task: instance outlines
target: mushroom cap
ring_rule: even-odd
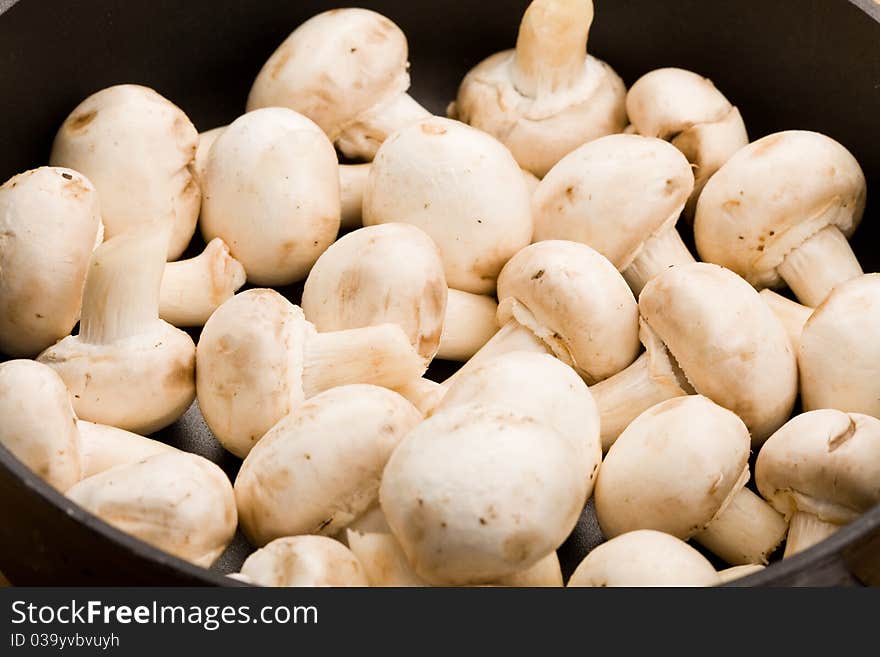
[[[263,545],[279,537],[304,534],[334,535],[359,517],[377,501],[379,485],[385,464],[405,434],[422,420],[422,414],[405,399],[392,391],[372,385],[350,385],[334,388],[309,399],[271,428],[247,456],[234,483],[242,530],[255,545]]]
[[[563,577],[558,555],[555,551],[550,553],[528,568],[524,570],[502,578],[493,584],[497,586],[518,587],[563,587]]]
[[[196,360],[197,391],[200,409],[212,432],[226,449],[243,458],[268,430],[305,399],[302,383],[304,361],[304,345],[309,328],[300,308],[292,304],[276,291],[268,289],[253,289],[234,296],[222,304],[207,321],[199,339]]]
[[[532,322],[528,327],[547,343],[556,356],[572,366],[591,383],[605,379],[628,366],[637,356],[640,349],[638,307],[630,287],[610,262],[598,252],[583,244],[559,240],[548,240],[533,244],[519,251],[504,267],[498,279],[499,323],[504,324],[513,316],[521,323]]]
[[[461,120],[496,137],[506,145],[523,168],[542,178],[563,157],[583,144],[606,135],[622,132],[627,123],[625,105],[626,87],[620,78],[608,64],[589,55],[585,55],[585,65],[579,81],[567,90],[534,98],[523,95],[516,88],[511,74],[515,55],[515,50],[507,50],[488,57],[469,72],[461,83],[456,103],[456,113]]]
[[[838,285],[809,318],[801,335],[798,357],[802,402],[805,410],[830,408],[880,417],[880,341],[876,338],[880,333],[880,274],[867,274]]]
[[[696,550],[679,539],[661,532],[649,530],[639,530],[630,532],[611,539],[593,549],[580,564],[570,578],[567,587],[580,587],[712,586],[720,583],[720,578],[710,562]]]
[[[340,224],[340,200],[338,162],[334,148],[320,128],[304,116],[285,108],[266,108],[243,115],[230,124],[211,147],[204,182],[205,200],[202,208],[201,225],[206,242],[218,236],[225,241],[234,257],[245,267],[249,282],[258,285],[286,285],[304,278],[319,256],[335,240]]]
[[[746,482],[751,441],[746,426],[736,415],[702,396],[691,395],[674,398],[656,405],[639,415],[624,431],[610,449],[601,467],[595,489],[596,514],[604,535],[610,537],[640,529],[653,529],[686,539],[704,529],[721,511]]]
[[[866,198],[866,181],[858,162],[846,148],[826,135],[807,131],[787,131],[768,135],[737,151],[712,177],[706,185],[697,204],[695,223],[696,244],[702,259],[729,268],[757,287],[772,287],[782,284],[777,268],[788,254],[826,226],[835,225],[848,237],[852,234],[862,219]]]
[[[588,482],[586,496],[590,496],[602,456],[598,410],[588,387],[572,368],[548,354],[519,351],[500,355],[476,365],[455,378],[448,391],[434,411],[439,414],[449,408],[477,402],[504,407],[538,419],[552,428],[568,440],[579,472]]]
[[[266,62],[252,86],[247,104],[248,111],[273,106],[291,108],[312,119],[334,141],[346,127],[355,122],[360,115],[405,93],[410,84],[408,69],[408,47],[405,35],[395,23],[374,11],[357,8],[346,8],[327,11],[310,18],[291,33]]]
[[[695,390],[740,416],[751,431],[753,444],[760,444],[790,417],[797,394],[797,365],[789,339],[783,326],[763,301],[757,291],[732,272],[716,265],[695,263],[670,268],[650,281],[640,294],[639,305],[643,319],[662,340]]]
[[[880,502],[880,419],[856,413],[848,414],[837,410],[823,409],[800,414],[791,420],[769,438],[759,453],[755,469],[756,483],[761,494],[781,513],[788,517],[798,511],[814,514],[827,523],[846,524]]]
[[[31,357],[70,333],[78,320],[88,265],[101,222],[98,194],[91,182],[83,175],[68,168],[41,167],[15,176],[0,187],[0,352],[13,356]]]
[[[734,107],[709,79],[690,71],[678,68],[661,68],[646,73],[631,86],[626,96],[626,108],[629,119],[639,134],[669,140],[699,124],[712,123],[723,120]]]
[[[182,110],[152,89],[138,85],[124,84],[106,88],[91,95],[76,107],[61,126],[54,140],[50,161],[53,166],[69,167],[86,175],[98,191],[107,240],[134,227],[167,220],[173,227],[168,249],[169,261],[178,258],[187,247],[194,232],[199,213],[202,194],[196,180],[195,163],[198,135],[196,129]]]
[[[61,376],[73,398],[73,406],[79,418],[145,435],[166,427],[181,417],[195,400],[195,344],[187,333],[157,319],[146,332],[109,344],[90,344],[75,336],[65,338],[39,355],[38,360],[54,369]]]
[[[0,364],[0,443],[8,449],[25,465],[41,478],[58,490],[65,491],[81,479],[82,470],[79,448],[79,436],[68,390],[59,376],[49,367],[31,360],[12,360]]]
[[[532,236],[532,221],[528,186],[520,169],[508,150],[491,136],[456,121],[433,117],[404,128],[387,139],[379,149],[373,162],[364,196],[363,221],[365,226],[393,222],[410,223],[424,230],[439,248],[449,287],[478,294],[494,292],[496,278],[507,260],[530,243]]]
[[[364,587],[369,586],[364,569],[354,554],[340,542],[327,537],[306,535],[280,538],[251,554],[242,565],[241,573],[257,585],[271,587]]]
[[[320,331],[344,330],[392,322],[401,326],[418,352],[426,359],[431,360],[438,350],[445,317],[447,289],[443,264],[438,250],[429,236],[416,226],[400,223],[389,223],[355,230],[336,241],[318,258],[306,281],[302,297],[302,308],[306,317]]]
[[[693,189],[694,177],[690,165],[684,155],[672,145],[659,139],[628,134],[617,134],[595,140],[570,153],[555,166],[540,183],[533,199],[536,240],[564,239],[587,244],[609,259],[619,271],[626,269],[639,254],[648,239],[675,225]]]
[[[232,540],[236,530],[237,516],[232,486],[224,472],[215,464],[202,457],[182,451],[174,451],[153,456],[138,463],[118,467],[80,481],[66,493],[70,499],[109,524],[158,548],[203,567],[209,567]]]
[[[585,502],[584,477],[573,457],[569,440],[534,418],[503,408],[480,403],[450,408],[422,422],[407,435],[387,463],[380,489],[380,500],[385,516],[416,574],[432,583],[454,585],[490,582],[525,569],[559,547],[573,529]]]

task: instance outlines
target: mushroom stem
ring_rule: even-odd
[[[354,122],[341,131],[336,141],[341,152],[349,157],[359,157],[372,160],[380,145],[392,134],[405,127],[432,116],[430,112],[423,107],[407,93],[398,95],[388,102],[373,107]]]
[[[78,420],[77,427],[79,434],[79,445],[83,479],[121,465],[127,465],[139,462],[154,455],[175,450],[176,449],[164,443],[114,427]]]
[[[789,299],[769,289],[765,289],[760,292],[761,297],[784,327],[788,335],[795,354],[798,354],[801,335],[806,322],[812,314],[813,309]]]
[[[761,571],[766,567],[759,564],[745,564],[724,569],[717,571],[722,583],[726,583],[731,582]]]
[[[341,205],[341,231],[354,230],[362,226],[362,201],[370,170],[370,163],[348,165],[343,164],[339,166]]]
[[[144,333],[147,327],[158,321],[160,288],[164,270],[170,232],[170,224],[159,228],[153,227],[125,232],[107,241],[94,251],[85,283],[79,337],[82,342],[97,345],[110,344],[123,339]]]
[[[778,267],[778,272],[801,302],[806,306],[817,307],[837,285],[862,275],[863,271],[844,234],[835,225],[829,225],[814,235],[787,255]]]
[[[449,289],[444,321],[437,358],[465,362],[475,354],[499,331],[496,319],[498,305],[492,297]]]
[[[339,386],[358,383],[371,384],[392,389],[420,377],[428,365],[412,346],[404,331],[397,324],[382,324],[370,327],[321,333],[313,332],[306,342],[302,380],[305,397],[309,398],[323,391]]]
[[[675,227],[671,226],[648,239],[644,244],[640,253],[622,273],[624,277],[637,297],[649,280],[674,265],[687,265],[696,261],[682,240],[679,233]]]
[[[496,356],[517,351],[527,351],[541,353],[548,353],[549,349],[542,340],[537,337],[533,332],[515,320],[511,320],[506,323],[484,346],[453,375],[444,381],[442,385],[447,388],[458,377],[464,372],[469,371],[478,365]]]
[[[444,385],[423,377],[420,377],[395,388],[395,391],[413,404],[424,416],[429,416],[444,397],[447,389]]]
[[[781,543],[785,537],[787,526],[785,518],[760,497],[743,486],[733,497],[725,509],[700,532],[694,536],[695,540],[731,565],[766,564],[769,556]]]
[[[668,367],[657,368],[664,362],[652,359],[651,354],[646,352],[628,367],[617,374],[590,387],[599,412],[603,452],[607,451],[627,426],[641,413],[654,405],[672,398],[689,394],[682,387],[678,381],[671,363],[668,358],[664,359]]]
[[[838,525],[826,522],[813,514],[799,511],[794,513],[791,519],[783,558],[788,558],[811,547],[832,535],[839,529]]]
[[[564,90],[574,85],[581,75],[585,65],[588,36],[593,17],[593,4],[591,0],[534,0],[526,10],[520,25],[512,71],[514,85],[521,94],[531,98]]]
[[[190,259],[165,264],[160,293],[159,317],[177,327],[202,327],[214,310],[243,286],[246,280],[246,274],[242,265],[230,255],[228,248],[221,238],[214,238],[200,255]]]

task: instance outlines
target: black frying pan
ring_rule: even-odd
[[[79,101],[100,88],[126,82],[150,85],[184,109],[201,131],[229,122],[242,113],[250,85],[263,62],[289,32],[308,17],[338,4],[330,1],[253,0],[207,0],[132,2],[121,0],[0,0],[0,181],[46,162],[55,130]],[[686,67],[710,77],[741,110],[752,139],[782,129],[811,129],[831,135],[854,153],[868,177],[868,210],[853,243],[866,272],[880,269],[880,203],[874,199],[880,192],[880,7],[871,0],[751,0],[706,3],[699,0],[596,0],[596,17],[590,39],[590,52],[612,64],[629,85],[645,71],[663,66]],[[0,447],[0,565],[15,584],[237,585],[221,574],[236,571],[252,548],[239,536],[211,571],[192,566],[125,535],[68,503]],[[377,0],[358,3],[386,14],[401,26],[409,38],[414,96],[432,111],[442,114],[467,69],[489,54],[512,46],[526,0],[485,0],[473,3],[450,0]],[[879,506],[816,547],[737,582],[744,585],[814,585],[880,583],[880,510]],[[240,463],[216,444],[195,406],[178,422],[156,437],[212,459],[233,477]],[[601,537],[589,505],[576,531],[559,551],[564,571],[569,572]],[[436,363],[429,374],[441,379],[452,370],[450,363]],[[301,290],[283,290],[296,303]]]

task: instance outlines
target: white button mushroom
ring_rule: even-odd
[[[303,279],[319,256],[335,240],[340,224],[340,205],[338,163],[333,146],[318,126],[304,116],[286,108],[268,108],[248,113],[237,119],[220,135],[210,149],[203,186],[205,195],[201,218],[201,228],[206,241],[220,236],[247,271],[248,282],[259,285],[285,285]]]
[[[764,563],[785,537],[787,526],[783,517],[757,495],[744,487],[749,477],[750,437],[745,424],[734,414],[702,396],[692,395],[665,401],[640,414],[616,440],[606,456],[599,473],[595,493],[596,514],[604,535],[610,538],[633,530],[656,529],[685,540],[693,538],[730,564]]]
[[[800,371],[802,403],[806,411],[828,408],[880,417],[880,338],[880,274],[868,274],[839,285],[814,312],[806,323],[801,337],[798,358]]]
[[[791,519],[785,553],[787,557],[809,548],[833,533],[841,526],[853,521],[880,501],[880,420],[870,416],[827,409],[803,413],[794,418],[768,439],[759,453],[755,469],[756,481],[760,492],[776,509]]]
[[[748,136],[740,113],[714,85],[710,80],[690,71],[677,68],[663,68],[649,72],[637,80],[628,91],[626,99],[627,114],[636,133],[669,141],[686,155],[695,172],[695,185],[685,210],[685,217],[692,221],[697,200],[708,179],[737,151],[748,144]]]
[[[534,0],[525,12],[520,26],[516,49],[498,53],[483,61],[465,77],[460,87],[457,100],[450,113],[464,121],[499,138],[508,146],[522,167],[541,177],[566,154],[588,141],[623,130],[626,124],[625,85],[608,64],[586,54],[588,35],[593,19],[593,4],[591,0]]]
[[[341,231],[352,230],[361,226],[362,222],[362,200],[370,168],[370,164],[339,164],[341,213]],[[201,183],[206,179],[207,168],[210,151],[216,141],[228,126],[221,126],[199,134],[199,141],[195,159],[195,168]]]
[[[771,134],[739,150],[707,183],[697,205],[695,223],[696,244],[702,259],[731,269],[759,288],[778,286],[784,280],[803,304],[816,307],[838,284],[862,274],[862,270],[847,241],[860,222],[865,208],[866,181],[859,164],[848,150],[831,138],[814,132],[790,131]]]
[[[340,542],[327,537],[306,535],[277,539],[250,555],[243,564],[240,574],[248,578],[248,582],[267,587],[365,587],[370,586],[364,569],[354,554]]]
[[[272,427],[246,457],[235,482],[235,490],[242,530],[254,545],[263,545],[279,537],[306,534],[334,535],[364,513],[377,501],[380,480],[386,463],[403,436],[422,420],[422,416],[406,399],[389,390],[369,385],[349,385],[329,390],[307,401]]]
[[[236,530],[237,518],[233,489],[227,477],[217,465],[199,456],[180,451],[175,451],[156,455],[135,464],[120,466],[83,480],[67,491],[67,497],[111,525],[156,547],[205,568],[211,565],[231,541]]]
[[[683,586],[692,587],[713,586],[720,583],[720,579],[710,562],[691,546],[673,536],[653,530],[639,530],[620,535],[598,546],[587,555],[569,579],[567,587],[660,587]]]
[[[106,88],[86,98],[67,118],[56,135],[50,159],[52,165],[72,168],[86,175],[98,190],[107,239],[112,238],[130,229],[159,221],[173,226],[166,255],[173,261],[184,252],[194,232],[200,209],[201,193],[196,179],[195,162],[198,133],[182,110],[150,88],[125,84]]]
[[[38,360],[57,370],[73,396],[73,406],[79,418],[147,435],[173,423],[188,409],[195,397],[195,346],[189,335],[159,319],[159,299],[170,225],[160,226],[134,229],[110,239],[94,252],[86,280],[79,334],[65,338],[42,353]]]
[[[440,413],[452,407],[476,403],[504,407],[535,418],[554,429],[570,442],[572,457],[581,475],[587,482],[587,498],[592,492],[593,485],[602,458],[598,411],[587,386],[574,370],[550,355],[519,351],[497,356],[478,364],[455,379],[440,403],[434,409],[433,413]]]
[[[98,195],[91,182],[75,171],[62,168],[42,167],[13,177],[0,188],[0,352],[12,356],[31,357],[70,333],[78,319],[87,268],[101,223]]]
[[[382,142],[394,131],[431,115],[406,93],[410,85],[407,40],[401,29],[386,17],[367,9],[345,8],[324,12],[309,19],[292,32],[265,63],[251,89],[247,105],[248,110],[274,106],[291,108],[314,120],[347,157],[371,160]]]
[[[789,418],[797,395],[797,366],[792,348],[784,328],[752,287],[729,270],[712,264],[694,263],[673,267],[651,280],[641,293],[639,304],[644,328],[663,342],[673,361],[672,373],[678,369],[678,392],[674,386],[661,387],[648,378],[654,374],[646,361],[632,365],[633,371],[624,371],[592,389],[604,426],[605,412],[609,413],[609,425],[622,426],[651,405],[664,390],[671,396],[694,390],[740,416],[751,432],[753,445],[759,445]],[[614,437],[605,435],[607,445]]]
[[[535,240],[564,239],[587,244],[609,259],[622,273],[637,295],[653,276],[672,265],[693,263],[694,259],[682,241],[675,226],[694,185],[694,177],[687,159],[673,146],[659,139],[630,135],[611,135],[586,144],[563,158],[540,183],[534,197]]]
[[[214,311],[245,284],[246,275],[241,263],[231,256],[228,248],[221,238],[212,239],[201,254],[189,259],[166,264],[163,274],[159,302],[159,317],[177,327],[198,327],[203,325]]]
[[[421,423],[404,438],[387,463],[380,488],[380,501],[387,520],[415,572],[430,583],[452,585],[488,583],[528,568],[559,547],[574,527],[586,500],[586,479],[573,458],[570,440],[532,417],[484,404],[451,407]]]
[[[586,245],[567,241],[548,240],[528,246],[515,255],[505,266],[498,279],[498,324],[503,327],[472,359],[448,381],[453,381],[465,372],[487,358],[516,350],[548,351],[573,368],[588,384],[600,381],[621,371],[633,362],[639,352],[638,307],[631,291],[622,277],[607,259]]]
[[[394,134],[382,145],[372,165],[363,203],[363,221],[366,226],[383,223],[400,222],[415,224],[429,235],[440,250],[449,287],[477,294],[487,294],[494,291],[497,276],[507,260],[532,240],[532,221],[529,190],[520,169],[507,149],[492,137],[456,121],[436,117],[421,121]]]
[[[438,249],[424,231],[410,224],[390,223],[358,229],[340,238],[319,257],[306,280],[302,297],[302,307],[306,317],[320,331],[341,330],[394,322],[402,327],[420,354],[429,360],[435,357],[466,361],[497,331],[496,316],[497,304],[491,297],[447,289],[443,266]]]
[[[438,249],[427,234],[411,224],[391,223],[359,229],[339,239],[320,256],[308,276],[302,294],[302,308],[306,318],[321,332],[360,328],[386,323],[397,323],[405,331],[415,349],[429,362],[434,356],[439,346],[447,299],[447,289],[443,266]]]
[[[214,312],[202,331],[197,350],[197,387],[199,404],[207,424],[225,448],[243,458],[266,432],[307,398],[334,387],[347,384],[365,383],[394,388],[422,376],[428,364],[414,349],[402,329],[396,323],[320,334],[304,317],[302,310],[271,289],[254,289],[234,296]]]
[[[8,449],[25,465],[57,490],[65,491],[81,479],[82,469],[76,420],[68,391],[60,377],[51,369],[37,362],[26,360],[13,360],[0,364],[0,443]]]

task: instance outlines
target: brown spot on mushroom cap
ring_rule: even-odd
[[[94,192],[94,189],[85,183],[81,177],[71,175],[63,172],[62,177],[64,181],[62,185],[62,193],[70,198],[78,199],[90,193]]]
[[[765,155],[782,141],[785,135],[781,133],[772,135],[759,140],[752,149],[750,154],[754,157],[759,157]]]
[[[70,132],[77,133],[85,131],[88,125],[93,121],[97,114],[97,110],[92,110],[92,111],[70,117],[67,122],[67,130]]]
[[[504,541],[502,548],[505,559],[512,564],[516,564],[525,562],[531,557],[531,546],[541,541],[534,531],[521,531],[513,534]]]
[[[446,128],[428,123],[422,123],[420,127],[423,133],[430,135],[443,135],[447,133]]]
[[[292,53],[290,48],[283,48],[279,54],[278,58],[270,71],[270,77],[274,79],[280,74],[291,58]]]
[[[167,389],[174,389],[182,387],[191,387],[194,379],[195,367],[195,352],[189,355],[185,359],[179,361],[171,366],[163,381]]]

